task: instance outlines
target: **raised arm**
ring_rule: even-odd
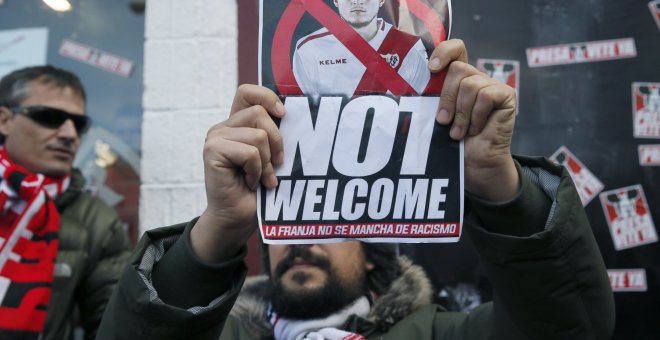
[[[284,107],[275,93],[266,88],[253,85],[243,85],[237,89],[229,119],[211,128],[207,135],[204,147],[204,171],[207,200],[207,207],[191,231],[191,245],[196,254],[202,259],[211,263],[222,262],[234,256],[256,229],[256,190],[260,183],[271,189],[278,184],[272,167],[284,161],[282,139],[276,126],[270,116],[281,117],[285,114]]]
[[[451,125],[450,135],[453,139],[465,141],[465,184],[472,211],[466,218],[466,228],[482,259],[486,271],[495,289],[495,304],[487,304],[476,309],[468,315],[457,315],[455,320],[460,326],[451,328],[444,324],[436,324],[438,332],[451,332],[456,337],[469,339],[490,338],[515,339],[607,339],[612,333],[614,321],[613,297],[604,264],[580,201],[569,176],[564,169],[541,158],[513,157],[510,151],[516,113],[515,90],[491,78],[467,64],[467,53],[462,42],[451,40],[439,45],[431,57],[429,66],[432,71],[447,70],[437,122]]]
[[[516,98],[514,89],[486,75],[467,63],[467,50],[461,40],[448,40],[440,44],[431,55],[429,65],[432,72],[447,69],[447,74],[441,94],[441,101],[436,120],[441,124],[451,124],[450,136],[456,140],[465,139],[465,187],[469,192],[492,201],[507,201],[514,197],[520,185],[517,173],[510,150],[515,120]]]
[[[256,189],[260,183],[269,188],[277,185],[272,166],[282,161],[282,141],[276,126],[270,116],[280,117],[284,116],[284,107],[272,91],[255,85],[243,85],[237,91],[229,118],[208,130],[203,153],[207,207],[201,216],[191,222],[150,231],[143,236],[127,267],[103,317],[97,339],[150,339],[173,338],[217,339],[243,283],[246,273],[243,261],[246,251],[245,243],[256,228]]]

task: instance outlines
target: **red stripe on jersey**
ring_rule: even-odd
[[[377,52],[381,55],[396,55],[399,60],[397,65],[393,69],[398,71],[403,61],[409,52],[420,38],[416,36],[400,31],[393,27],[392,27],[387,34],[380,46]],[[382,84],[374,77],[373,73],[365,72],[355,91],[355,95],[363,95],[377,93],[384,93],[389,90],[386,84]],[[409,95],[416,94],[413,89],[413,93],[403,93],[399,95]]]
[[[297,49],[298,49],[307,42],[312,40],[326,36],[332,34],[329,32],[323,32],[325,33],[321,33],[314,35],[308,37],[301,42],[300,42],[296,48]]]

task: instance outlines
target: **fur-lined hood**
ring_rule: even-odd
[[[430,281],[421,267],[413,264],[407,257],[400,257],[399,262],[401,269],[401,275],[393,281],[389,289],[374,301],[368,319],[382,327],[389,328],[408,315],[420,308],[430,304],[432,299],[432,287]],[[267,309],[269,304],[265,295],[267,290],[266,286],[269,279],[266,275],[247,278],[235,305],[230,314],[239,319],[254,339],[272,338],[273,334],[271,326],[267,316]]]

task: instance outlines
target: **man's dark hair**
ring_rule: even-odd
[[[86,93],[78,77],[74,74],[68,71],[48,65],[44,66],[35,66],[23,68],[12,72],[3,77],[0,81],[0,106],[4,106],[9,108],[17,106],[30,95],[29,90],[29,84],[32,82],[49,85],[50,84],[60,88],[64,88],[68,87],[74,90],[82,98],[85,103],[86,99]]]
[[[398,260],[398,248],[396,244],[372,243],[367,243],[361,242],[364,251],[366,260],[374,264],[374,268],[366,274],[368,287],[370,291],[376,294],[381,295],[387,291],[394,280],[400,276],[401,270]],[[270,266],[267,245],[262,244],[262,270],[266,275],[270,276]]]
[[[398,248],[396,244],[362,243],[366,258],[366,260],[374,264],[374,269],[367,273],[367,279],[370,290],[379,295],[385,293],[389,288],[392,282],[401,275],[401,269],[398,260]]]

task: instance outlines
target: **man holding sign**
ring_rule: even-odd
[[[613,298],[605,268],[580,202],[567,172],[542,159],[511,156],[510,149],[516,110],[515,90],[490,78],[467,64],[467,53],[461,41],[451,40],[441,43],[431,56],[430,71],[448,70],[436,122],[451,127],[450,138],[465,141],[465,186],[472,209],[466,218],[466,229],[477,247],[496,292],[496,301],[479,306],[469,314],[447,312],[440,306],[430,304],[430,287],[422,270],[403,259],[397,259],[391,246],[352,242],[306,245],[269,245],[268,277],[245,282],[245,244],[256,228],[256,191],[260,184],[270,189],[279,185],[274,169],[284,162],[282,137],[270,116],[280,118],[288,114],[276,94],[265,88],[249,85],[239,87],[229,119],[209,129],[204,149],[205,178],[208,207],[202,215],[188,223],[149,232],[139,245],[106,312],[98,339],[135,339],[185,338],[206,339],[392,339],[576,339],[609,338],[614,324]],[[439,264],[453,259],[437,259]]]

